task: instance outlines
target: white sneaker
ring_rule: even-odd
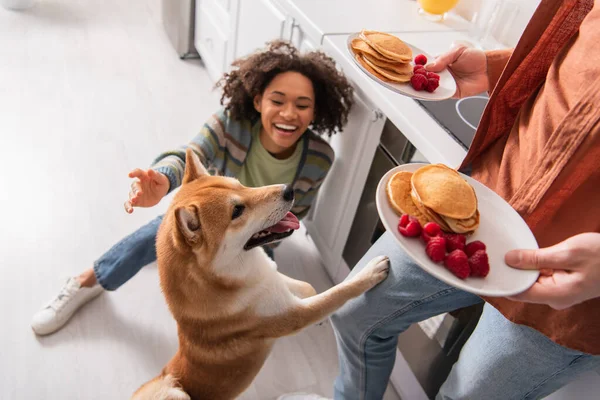
[[[312,394],[300,392],[295,392],[297,393],[291,393],[280,396],[277,400],[332,400],[313,393],[314,394]]]
[[[57,297],[51,301],[48,305],[34,315],[31,324],[33,331],[38,335],[47,335],[61,329],[71,317],[78,309],[89,301],[101,294],[104,290],[98,283],[92,287],[81,287],[77,278],[69,278]]]

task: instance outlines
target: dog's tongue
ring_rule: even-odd
[[[290,212],[288,212],[283,219],[276,224],[268,228],[266,230],[275,233],[280,233],[285,232],[291,229],[295,230],[299,229],[299,222],[296,216]]]

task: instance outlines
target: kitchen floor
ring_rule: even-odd
[[[0,399],[126,399],[139,385],[156,375],[177,349],[176,327],[159,290],[156,265],[152,263],[118,291],[105,294],[82,309],[62,331],[47,337],[37,338],[28,326],[32,315],[59,290],[67,277],[80,273],[116,241],[166,209],[170,197],[153,209],[137,210],[129,216],[122,209],[129,188],[128,170],[147,166],[158,153],[186,142],[218,107],[218,97],[200,61],[180,61],[168,42],[160,23],[160,0],[38,0],[37,6],[25,12],[10,12],[0,7],[0,155],[4,166],[0,175],[0,211],[0,308],[1,322]],[[272,399],[288,391],[310,391],[331,397],[333,380],[337,373],[337,356],[332,327],[327,323],[309,328],[299,334],[279,340],[259,376],[241,399]],[[320,292],[332,285],[305,230],[297,232],[279,248],[276,257],[281,271],[295,278],[307,280]],[[385,399],[399,399],[390,386]]]

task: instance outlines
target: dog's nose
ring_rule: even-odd
[[[286,185],[285,189],[283,193],[283,199],[286,201],[293,201],[294,199],[294,192],[293,188],[289,185]]]

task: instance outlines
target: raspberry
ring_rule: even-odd
[[[430,236],[423,230],[421,233],[421,237],[422,241],[426,244],[429,242],[432,237]]]
[[[464,235],[458,234],[454,234],[444,233],[443,236],[446,240],[446,245],[448,253],[458,249],[459,250],[464,250],[466,241],[466,237]]]
[[[421,238],[425,244],[429,242],[431,238],[436,237],[441,235],[441,229],[437,223],[433,222],[426,223],[421,234]]]
[[[404,236],[409,237],[416,237],[420,235],[422,230],[420,223],[417,221],[411,221],[406,225],[408,226],[404,227],[399,226],[398,229],[400,233]]]
[[[446,256],[444,260],[444,264],[449,271],[462,280],[470,276],[470,269],[468,259],[466,254],[461,250],[455,250]]]
[[[413,73],[417,73],[417,71],[422,70],[426,72],[425,67],[422,65],[416,64],[418,65],[414,65],[413,69]]]
[[[426,75],[428,79],[437,79],[439,82],[440,77],[437,73],[433,72],[427,71]]]
[[[425,65],[427,62],[427,57],[421,53],[414,58],[414,63],[420,65]]]
[[[433,222],[427,222],[429,223],[425,224],[423,228],[426,233],[431,237],[438,236],[441,230],[439,225],[437,223]]]
[[[431,78],[427,78],[428,82],[426,86],[425,85],[425,90],[431,93],[435,91],[439,86],[439,79]]]
[[[407,214],[403,214],[400,219],[399,223],[399,227],[403,227],[403,228],[407,226],[410,220],[409,219],[409,215]]]
[[[442,237],[431,237],[426,246],[425,251],[431,260],[435,262],[440,262],[444,260],[446,252],[446,240]]]
[[[480,250],[486,250],[486,247],[484,243],[480,241],[475,241],[471,242],[466,245],[464,250],[466,254],[470,257],[477,251]]]
[[[415,90],[420,91],[424,89],[428,86],[428,80],[424,75],[417,73],[415,73],[411,78],[410,83],[411,81],[411,84]]]
[[[488,275],[490,268],[488,256],[485,250],[477,250],[468,260],[469,265],[470,267],[470,271],[472,276],[484,277]]]

